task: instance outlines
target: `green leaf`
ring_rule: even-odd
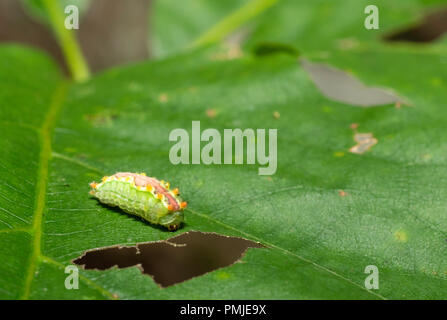
[[[380,41],[379,33],[386,34],[409,24],[415,23],[431,10],[435,10],[446,2],[442,0],[392,0],[377,4],[379,11],[380,31],[368,30],[364,28],[364,21],[367,16],[364,12],[365,7],[373,3],[367,0],[347,0],[343,1],[309,0],[305,1],[287,0],[274,1],[268,0],[251,0],[263,9],[252,15],[246,15],[248,19],[238,19],[226,35],[231,35],[234,30],[247,28],[251,35],[242,41],[242,45],[247,48],[255,48],[260,44],[267,42],[283,43],[296,46],[299,51],[317,54],[328,54],[326,50],[349,44],[360,39],[364,41]],[[165,0],[156,2],[152,15],[155,22],[154,27],[154,51],[156,56],[174,53],[188,48],[209,33],[208,29],[212,29],[227,24],[232,16],[244,14],[246,2],[237,1],[213,2],[198,0],[186,0],[185,5],[179,6],[177,2],[172,0]],[[222,34],[213,38],[215,43],[223,40]],[[186,8],[191,8],[191,12],[185,12]]]
[[[216,59],[216,47],[200,49],[159,61],[110,70],[82,84],[67,83],[59,74],[55,65],[41,53],[18,47],[4,46],[0,48],[0,78],[4,88],[0,93],[2,137],[0,141],[0,262],[0,298],[75,299],[318,299],[447,298],[446,274],[447,268],[446,164],[447,132],[445,43],[427,47],[370,43],[366,40],[348,50],[336,50],[333,44],[321,44],[330,55],[321,55],[310,39],[303,52],[306,56],[352,70],[357,77],[372,85],[388,86],[413,103],[411,107],[396,108],[391,105],[369,109],[357,108],[331,101],[323,97],[294,57],[287,55],[268,55],[260,58],[247,54],[241,59],[228,60]],[[250,249],[238,264],[162,289],[136,268],[101,271],[81,270],[79,290],[66,290],[64,268],[87,249],[165,239],[190,230],[213,232],[260,241],[267,249]],[[278,170],[274,176],[258,176],[258,165],[172,165],[169,160],[169,132],[176,128],[190,129],[193,120],[200,120],[202,130],[209,128],[278,128]],[[174,233],[151,227],[137,219],[100,205],[88,195],[89,182],[118,171],[146,172],[179,187],[188,203],[185,227]],[[379,142],[367,153],[360,155],[348,153],[354,143],[351,123],[357,123],[359,132],[372,132]],[[376,265],[381,273],[379,290],[365,290],[365,270],[368,265]],[[209,109],[215,110],[214,118],[206,114]],[[294,43],[294,37],[288,37],[287,43]]]

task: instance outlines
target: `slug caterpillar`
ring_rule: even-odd
[[[92,182],[89,186],[93,189],[89,192],[101,202],[111,206],[117,206],[127,213],[138,216],[151,223],[161,225],[167,228],[171,231],[177,230],[184,219],[183,210],[187,204],[178,197],[179,192],[177,188],[171,190],[168,182],[160,181],[143,173],[119,172],[111,176],[104,176],[101,183]]]

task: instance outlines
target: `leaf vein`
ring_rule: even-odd
[[[22,299],[28,299],[31,291],[31,287],[37,267],[38,261],[41,256],[42,223],[45,206],[47,184],[50,158],[51,158],[52,148],[51,144],[52,132],[59,112],[62,107],[62,102],[67,92],[68,84],[63,81],[53,94],[52,101],[39,133],[39,137],[41,148],[39,156],[39,164],[36,188],[35,208],[33,216],[32,229],[32,250],[28,268],[26,274],[24,289]]]

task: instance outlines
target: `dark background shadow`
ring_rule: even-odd
[[[79,29],[76,33],[83,52],[92,72],[96,72],[115,65],[142,60],[149,58],[149,18],[150,0],[134,0],[130,1],[114,0],[92,0],[88,9],[80,18]],[[51,30],[45,25],[29,16],[19,0],[0,0],[0,42],[20,43],[40,48],[50,53],[68,74],[66,65],[60,48]]]

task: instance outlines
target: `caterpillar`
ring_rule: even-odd
[[[104,176],[101,183],[93,182],[89,184],[91,188],[90,194],[96,198],[102,203],[112,206],[117,206],[127,213],[138,216],[151,223],[163,226],[172,231],[177,230],[180,226],[184,219],[183,210],[187,204],[180,199],[178,188],[171,190],[169,182],[160,181],[153,177],[149,177],[144,173],[118,172],[111,176]]]

